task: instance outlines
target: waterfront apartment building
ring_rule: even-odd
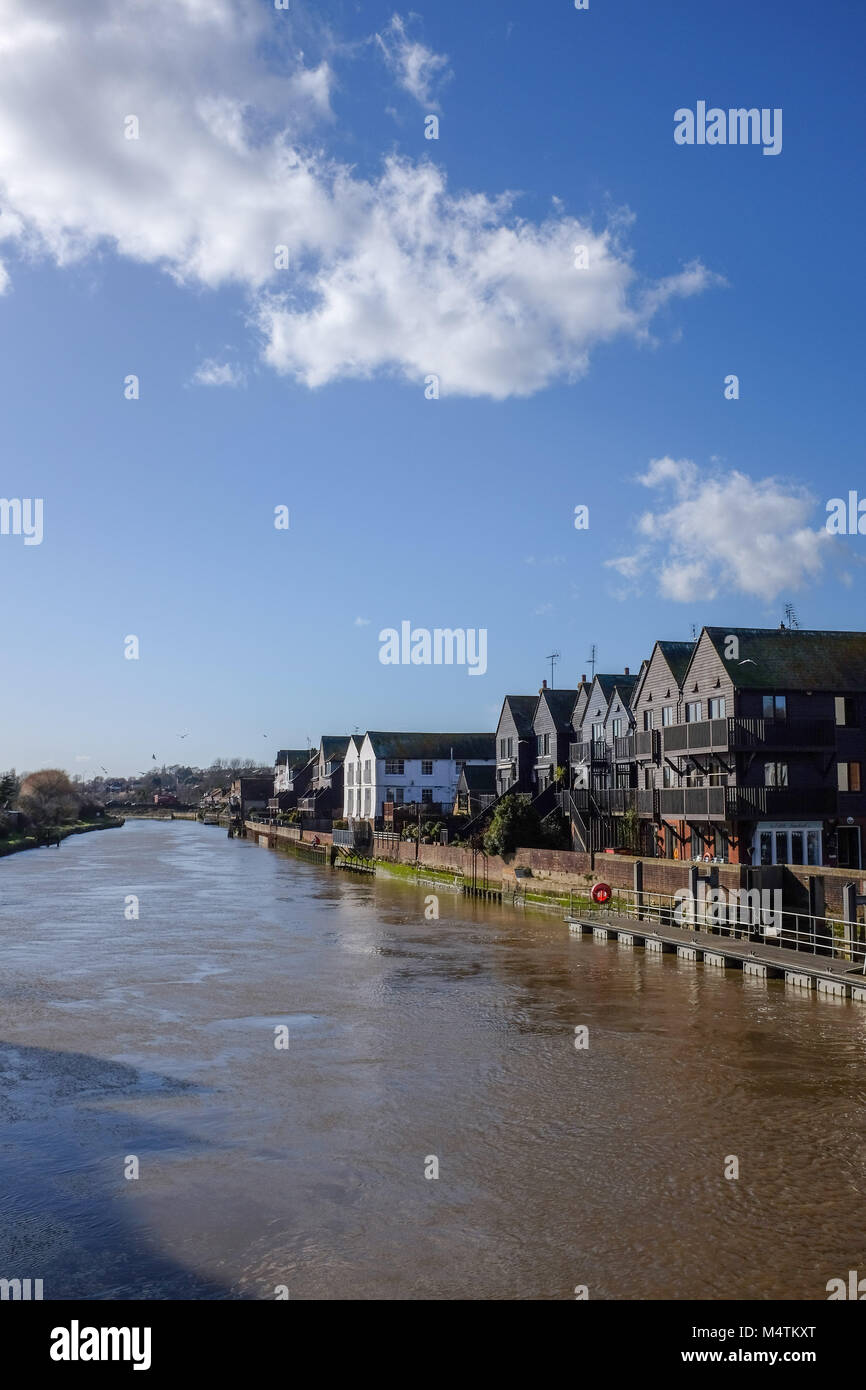
[[[866,754],[866,633],[798,630],[782,626],[778,629],[704,627],[695,643],[657,642],[631,694],[630,787],[615,785],[618,757],[629,745],[598,750],[606,769],[585,775],[581,748],[572,749],[572,787],[562,802],[572,819],[575,846],[627,843],[641,852],[688,859],[712,859],[756,865],[782,863],[862,868],[866,804],[862,778]],[[622,819],[628,812],[631,824],[624,835]]]
[[[413,804],[430,806],[431,814],[450,811],[455,802],[460,774],[465,766],[495,766],[494,734],[490,733],[433,733],[369,731],[349,739],[344,765],[344,816],[348,819],[378,819],[384,816],[386,803],[390,807]]]

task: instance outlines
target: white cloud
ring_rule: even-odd
[[[439,109],[433,89],[435,82],[445,80],[451,76],[447,56],[438,54],[419,41],[410,37],[405,20],[399,14],[394,14],[389,24],[376,35],[376,41],[387,65],[401,87],[405,90],[423,107],[429,111]]]
[[[245,374],[241,370],[234,367],[229,363],[220,363],[214,359],[207,359],[199,365],[193,377],[193,381],[197,384],[209,386],[239,386],[245,379]]]
[[[372,620],[358,616],[354,621],[354,625],[358,627],[363,627],[369,625]]]
[[[538,223],[517,216],[514,197],[449,191],[443,172],[431,163],[391,157],[378,174],[366,179],[330,158],[322,144],[331,128],[332,71],[324,59],[309,66],[269,7],[238,0],[93,0],[86,9],[47,2],[34,19],[31,0],[0,0],[0,237],[35,259],[43,255],[62,266],[104,249],[166,271],[182,286],[242,285],[251,297],[251,320],[264,333],[263,356],[272,367],[314,388],[342,378],[368,378],[384,371],[420,384],[429,372],[440,376],[442,394],[490,397],[527,396],[558,380],[575,380],[587,371],[593,349],[618,337],[648,341],[654,313],[674,297],[699,293],[716,279],[696,263],[650,286],[642,285],[622,238],[629,219],[619,215],[596,231],[558,209]],[[291,269],[275,270],[275,247],[289,246]],[[123,138],[128,114],[139,118],[139,140]],[[574,246],[587,246],[589,266],[575,269]],[[422,92],[428,68],[417,62],[411,79]]]
[[[668,493],[668,504],[645,512],[636,523],[642,542],[633,553],[612,558],[604,563],[630,581],[654,572],[661,596],[683,602],[712,598],[721,593],[737,593],[768,600],[800,588],[821,577],[830,538],[823,525],[813,530],[808,524],[816,502],[805,490],[775,476],[756,480],[736,471],[720,474],[702,473],[692,460],[666,457],[652,460],[646,472],[636,480],[648,488]]]

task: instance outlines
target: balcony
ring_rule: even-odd
[[[616,761],[632,761],[635,755],[634,736],[633,734],[621,737],[615,737],[614,742],[614,756]]]
[[[657,729],[635,732],[634,736],[635,757],[639,760],[648,760],[658,763],[660,759],[660,735]]]
[[[658,791],[658,807],[661,818],[689,820],[738,820],[798,818],[817,820],[836,812],[836,791],[831,788],[799,789],[769,787],[716,786],[702,787],[665,788]]]
[[[569,749],[570,762],[574,764],[584,762],[589,762],[606,764],[610,762],[612,750],[603,739],[571,743]]]
[[[662,731],[664,752],[666,756],[692,752],[757,751],[762,749],[802,751],[826,750],[835,747],[835,726],[831,720],[803,720],[777,721],[732,717],[666,726]]]

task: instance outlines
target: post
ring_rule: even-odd
[[[850,959],[854,934],[856,929],[858,896],[856,885],[852,883],[843,884],[842,892],[843,910],[843,951]]]
[[[635,897],[636,914],[638,920],[643,920],[643,864],[641,860],[636,860],[633,866],[633,877]]]

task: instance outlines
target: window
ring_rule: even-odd
[[[673,725],[674,721],[674,707],[670,705],[663,707],[662,714],[662,723],[665,727]]]
[[[395,789],[391,787],[387,787],[385,791],[384,800],[385,803],[394,803],[395,799]]]
[[[371,760],[364,760],[363,780],[365,784],[371,783]],[[367,799],[367,809],[369,809],[369,793]]]
[[[845,792],[859,792],[861,789],[860,762],[839,762],[837,766],[838,782],[838,790]]]
[[[686,722],[700,722],[702,715],[702,701],[694,701],[686,704]]]
[[[507,755],[509,758],[513,757],[514,751],[513,743],[514,745],[513,737],[509,737],[507,740]]]
[[[778,722],[783,722],[787,719],[786,702],[786,697],[778,695],[765,695],[762,700],[763,716],[764,720],[774,720]]]
[[[646,709],[643,713],[643,727],[644,731],[652,731],[654,724],[654,713],[652,709]]]
[[[424,788],[421,792],[421,800],[422,804],[430,804],[433,800],[433,788]]]
[[[503,759],[506,757],[506,744],[507,742],[505,738],[500,738],[499,742],[499,746],[500,758]]]
[[[788,786],[788,762],[765,762],[764,767],[764,786],[782,788]]]
[[[654,771],[650,768],[645,768],[643,773],[644,777],[644,789],[649,791],[653,790],[654,784]]]
[[[663,767],[663,787],[669,788],[677,786],[677,777],[672,767],[666,762]]]
[[[355,781],[355,764],[349,764],[347,771],[347,783],[349,786],[353,786]]]
[[[612,733],[614,738],[618,738],[622,736],[623,728],[623,718],[615,718],[612,722]]]
[[[546,733],[537,735],[537,751],[539,757],[548,756],[550,751],[550,734]]]
[[[421,762],[421,776],[433,776],[433,760],[423,759]]]
[[[821,841],[820,832],[815,830],[809,830],[807,833],[807,864],[815,866],[821,864]]]
[[[386,775],[404,775],[404,760],[400,759],[387,759],[385,766]]]
[[[725,697],[719,697],[715,698],[711,698],[709,702],[709,719],[721,719],[725,718],[726,710],[726,704]]]
[[[353,815],[354,805],[354,792],[350,790],[347,794],[347,809],[349,817]]]
[[[592,737],[593,741],[599,741],[603,739],[604,733],[604,729],[603,722],[596,722],[592,724]]]
[[[364,814],[369,816],[371,808],[371,792],[369,788],[367,788],[364,793]]]
[[[857,722],[856,702],[853,698],[843,697],[835,697],[835,717],[837,726],[856,726]]]

